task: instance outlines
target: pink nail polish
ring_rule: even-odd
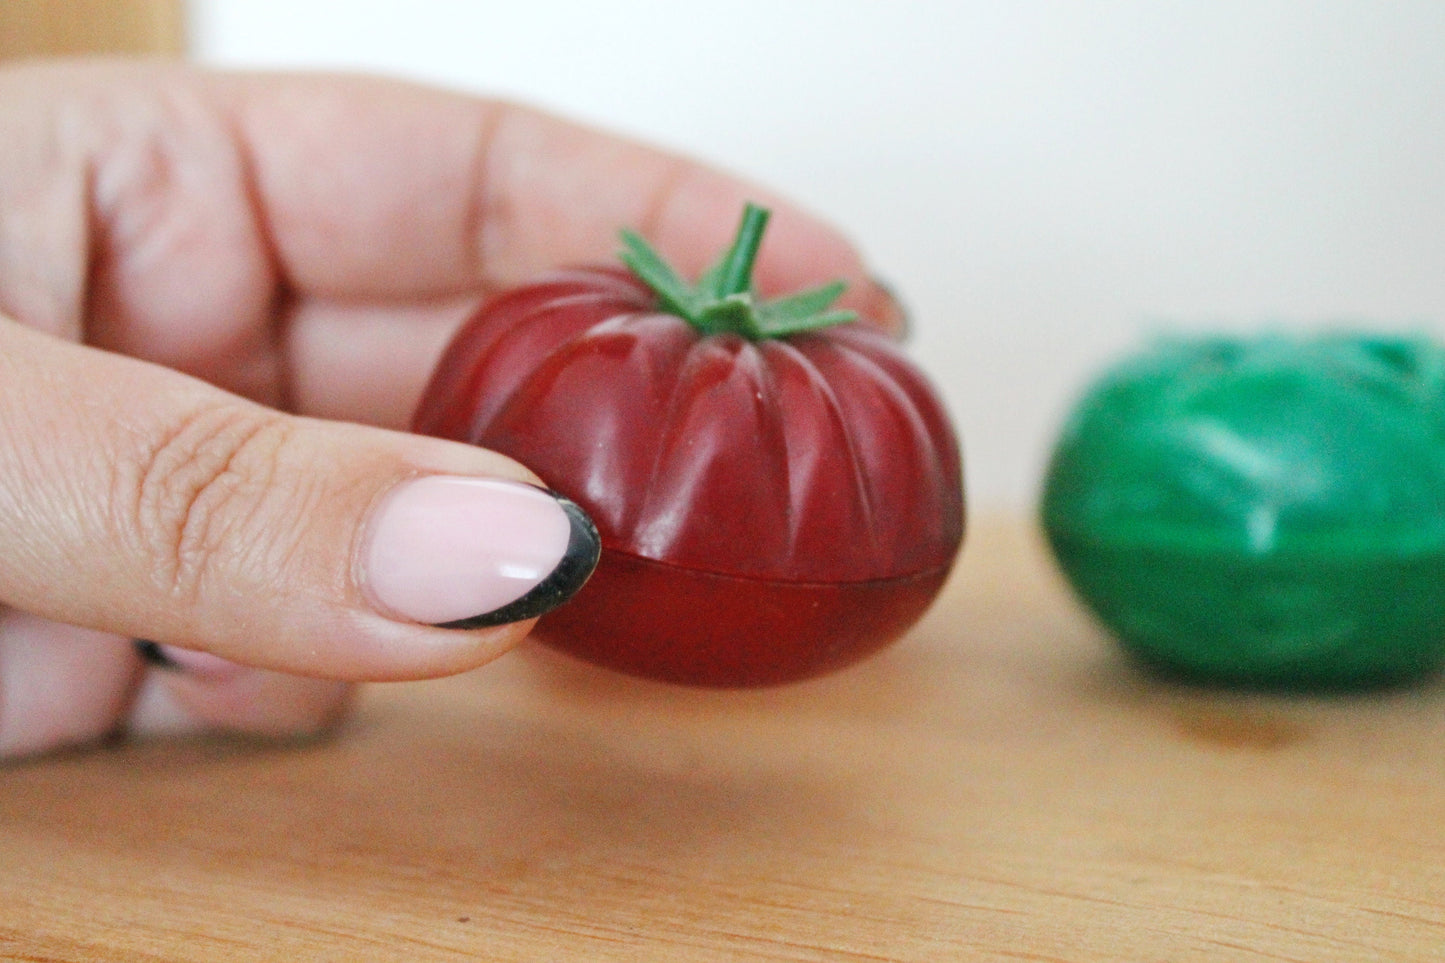
[[[600,551],[600,539],[590,520],[576,505],[543,489],[509,480],[427,475],[402,482],[382,499],[372,520],[358,568],[360,581],[382,611],[394,617],[451,628],[474,628],[520,621],[543,614],[570,598],[591,573]]]

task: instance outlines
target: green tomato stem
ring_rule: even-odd
[[[719,299],[738,294],[746,294],[751,292],[753,268],[770,215],[769,211],[753,204],[747,203],[734,242],[722,260],[716,294]]]
[[[854,312],[827,310],[845,288],[841,281],[768,302],[758,302],[752,289],[752,273],[771,212],[748,202],[732,244],[722,257],[693,286],[682,280],[651,246],[634,232],[623,230],[621,260],[657,295],[660,307],[686,320],[703,335],[733,333],[754,341],[781,337],[857,320]]]

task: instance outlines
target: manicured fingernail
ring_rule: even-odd
[[[569,599],[589,577],[600,554],[600,537],[588,516],[573,503],[543,489],[514,481],[446,476],[428,476],[402,482],[382,500],[373,519],[360,564],[360,579],[383,611],[405,619],[450,628],[477,628],[525,620],[544,614]]]
[[[208,653],[178,648],[143,639],[134,639],[133,644],[138,655],[147,663],[157,668],[169,671],[185,672],[213,680],[228,678],[243,669],[239,664]]]
[[[170,670],[179,669],[179,665],[170,657],[165,646],[147,639],[133,639],[132,644],[137,654],[145,663],[158,668]]]
[[[885,317],[881,319],[899,341],[906,341],[912,333],[912,313],[900,299],[894,285],[873,275],[871,281],[882,297]]]

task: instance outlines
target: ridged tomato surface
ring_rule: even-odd
[[[756,342],[735,334],[702,335],[683,319],[657,310],[652,292],[627,272],[599,269],[560,272],[489,302],[462,328],[443,357],[416,416],[417,431],[492,448],[522,462],[593,516],[605,546],[596,575],[569,604],[543,618],[536,634],[551,645],[631,673],[707,685],[769,684],[814,675],[852,662],[894,639],[922,614],[944,580],[962,540],[964,509],[958,444],[944,408],[923,376],[885,335],[858,323]]]

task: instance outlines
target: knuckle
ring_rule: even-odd
[[[286,416],[240,403],[224,402],[191,411],[158,439],[145,454],[133,481],[133,527],[153,577],[171,595],[193,599],[213,577],[233,574],[246,556],[273,555],[284,548],[275,541],[291,530],[289,526],[256,524],[275,512],[272,503],[286,488],[286,466],[293,429]]]

